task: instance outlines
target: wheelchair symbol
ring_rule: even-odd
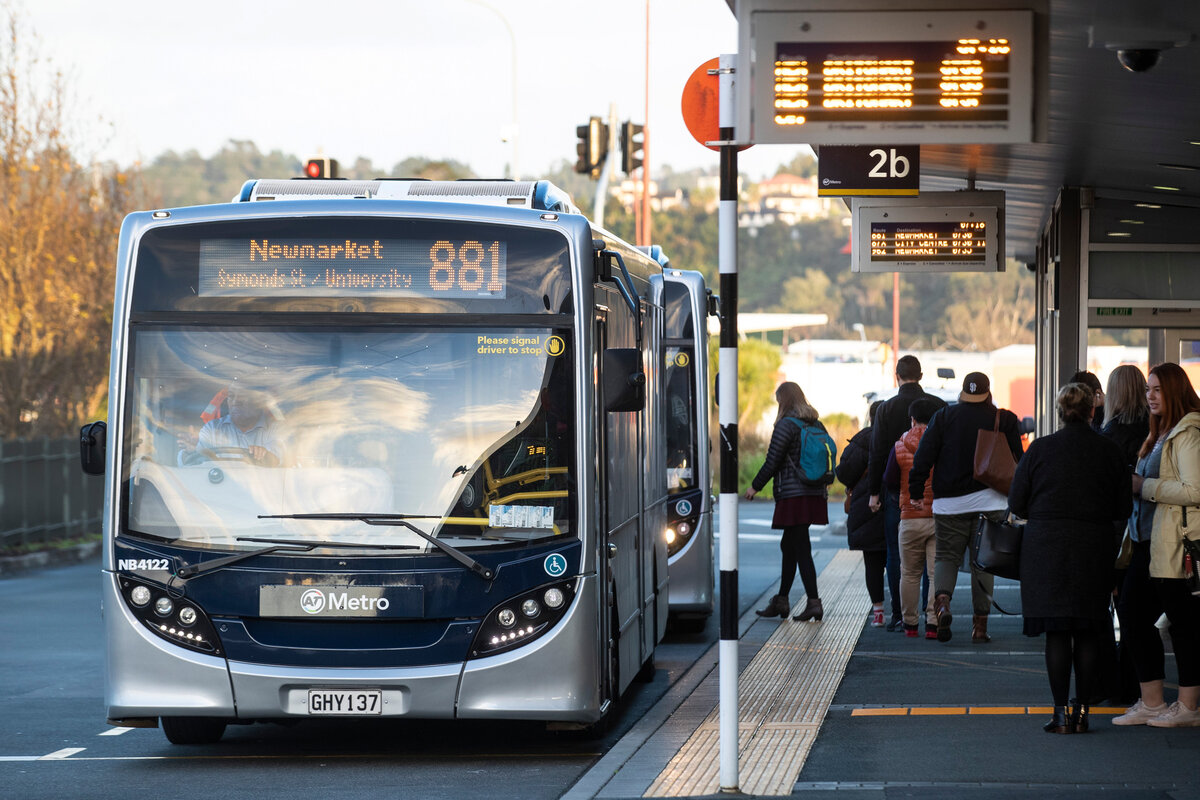
[[[567,560],[560,554],[555,553],[547,556],[544,562],[544,568],[547,574],[553,577],[560,577],[566,572],[567,566]]]

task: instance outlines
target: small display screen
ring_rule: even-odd
[[[506,293],[508,243],[501,239],[398,239],[355,236],[347,238],[285,238],[248,236],[244,238],[203,239],[199,249],[198,295],[202,297],[302,297],[311,296],[505,299]]]
[[[872,222],[870,229],[870,258],[872,262],[951,262],[986,263],[989,257],[987,250],[987,223],[983,221],[954,221],[947,222]]]

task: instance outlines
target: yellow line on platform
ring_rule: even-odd
[[[966,708],[962,707],[915,707],[910,710],[910,715],[915,716],[949,716],[962,715],[966,714]]]

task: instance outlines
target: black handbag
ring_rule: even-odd
[[[980,513],[977,527],[970,543],[971,565],[975,568],[998,577],[1019,580],[1019,569],[1021,545],[1024,528],[1024,524],[1015,522],[1011,516],[999,522],[992,520]]]

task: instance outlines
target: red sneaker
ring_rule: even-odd
[[[872,627],[884,627],[884,613],[882,608],[877,609],[873,609],[872,619],[870,623]]]
[[[927,624],[925,630],[925,638],[930,639],[937,640],[937,626]]]
[[[905,624],[904,629],[906,638],[918,638],[918,629],[916,625],[912,625],[912,626]]]

